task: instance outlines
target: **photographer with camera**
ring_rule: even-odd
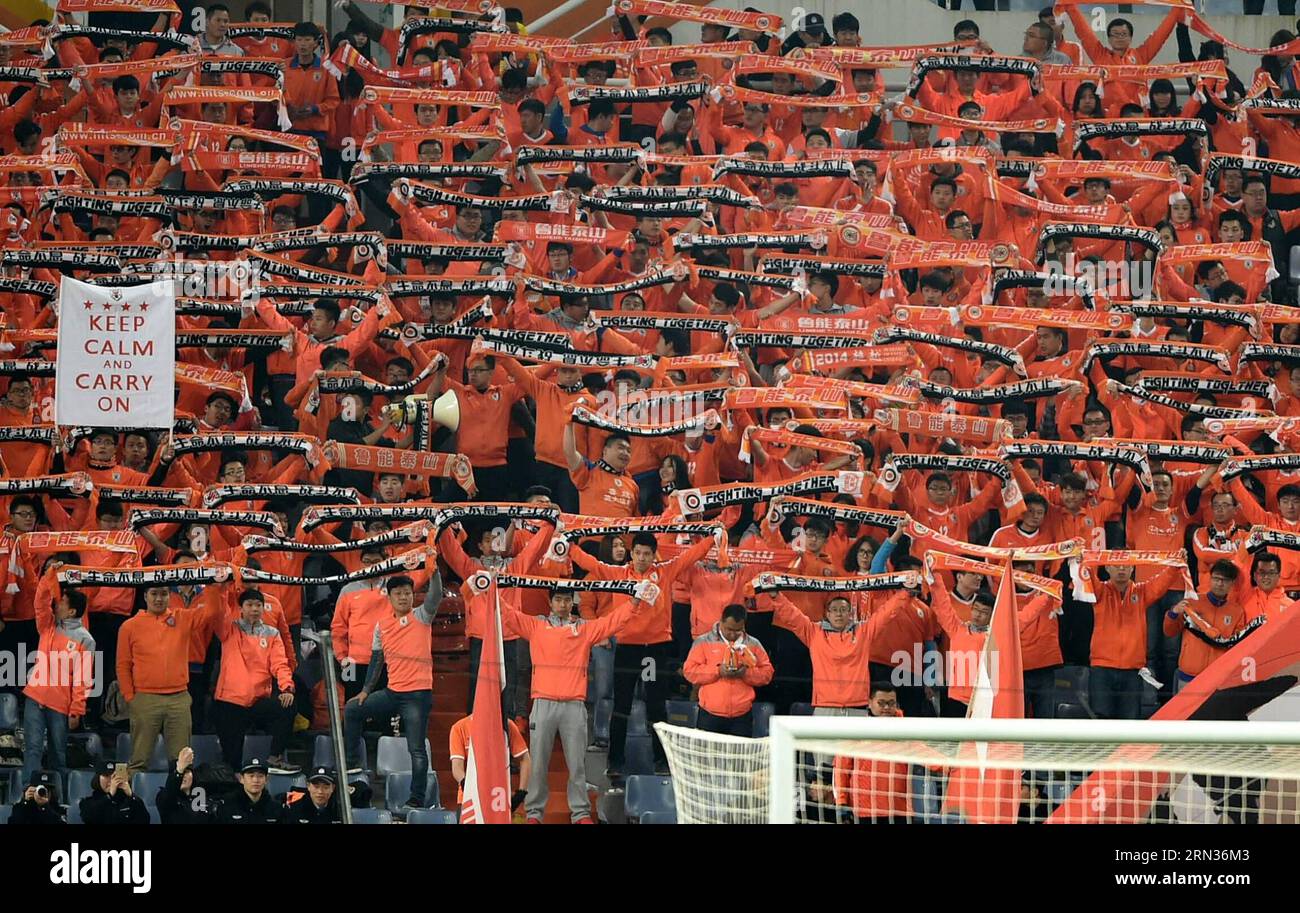
[[[66,809],[55,801],[55,795],[51,787],[54,782],[54,775],[45,771],[34,771],[29,778],[28,785],[19,801],[13,805],[9,820],[10,824],[44,825],[51,824],[66,824]]]

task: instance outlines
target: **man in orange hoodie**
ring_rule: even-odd
[[[298,22],[294,29],[294,43],[295,55],[284,68],[284,98],[292,124],[291,132],[313,136],[324,149],[325,134],[329,129],[332,116],[340,101],[337,84],[333,76],[323,68],[318,48],[320,35],[319,28],[312,22]]]
[[[747,612],[743,605],[733,604],[725,607],[720,620],[712,629],[694,641],[683,668],[684,677],[699,688],[699,708],[696,727],[704,731],[747,737],[753,734],[752,706],[756,688],[768,684],[774,675],[773,666],[762,644],[745,630]]]

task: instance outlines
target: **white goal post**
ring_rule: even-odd
[[[1187,721],[888,719],[860,716],[772,717],[768,739],[745,739],[656,724],[672,769],[679,823],[801,823],[904,819],[917,823],[958,823],[972,820],[962,795],[980,796],[991,771],[1017,796],[999,806],[1015,820],[1111,823],[1300,823],[1300,723]]]

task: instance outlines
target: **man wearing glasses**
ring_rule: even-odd
[[[1173,636],[1182,630],[1182,644],[1175,684],[1175,693],[1183,688],[1196,676],[1237,643],[1247,634],[1254,619],[1248,614],[1245,601],[1235,585],[1240,575],[1238,565],[1224,558],[1212,565],[1208,588],[1194,599],[1181,601],[1166,613],[1163,628],[1166,636]]]
[[[1286,592],[1281,585],[1281,560],[1276,554],[1265,551],[1254,555],[1252,576],[1253,584],[1243,602],[1248,621],[1260,616],[1271,618],[1275,617],[1292,605],[1295,600],[1291,593]]]

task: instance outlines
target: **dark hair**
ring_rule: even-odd
[[[721,620],[730,620],[745,623],[747,616],[747,610],[743,605],[734,603],[728,605],[722,610]]]
[[[1213,563],[1210,569],[1211,575],[1217,574],[1226,578],[1230,581],[1235,581],[1239,575],[1239,568],[1233,561],[1226,559],[1219,559]]]
[[[274,14],[270,6],[262,0],[253,0],[247,6],[245,10],[245,17],[248,18],[255,14],[260,13],[267,15],[269,17]]]
[[[328,346],[321,350],[319,361],[322,368],[328,370],[329,366],[341,364],[349,366],[351,354],[347,350],[339,346]]]
[[[616,112],[613,102],[607,99],[596,99],[589,104],[588,123],[602,116],[615,116]]]
[[[526,501],[533,497],[541,495],[550,498],[554,495],[552,491],[548,486],[537,484],[528,487],[524,492],[524,500]]]
[[[1111,31],[1117,27],[1123,27],[1127,29],[1130,36],[1135,34],[1134,27],[1130,21],[1122,18],[1117,18],[1110,21],[1107,25],[1106,31],[1108,35]]]
[[[1281,563],[1281,557],[1275,553],[1267,551],[1261,551],[1256,554],[1252,562],[1251,570],[1252,576],[1259,568],[1264,563],[1276,564],[1280,569]]]
[[[244,590],[239,594],[237,602],[241,605],[246,601],[255,600],[265,603],[266,599],[263,593],[259,590],[255,588],[249,588]]]
[[[869,692],[869,697],[873,697],[877,694],[883,692],[896,692],[896,687],[890,682],[882,680],[874,680],[870,683]]]
[[[811,532],[818,533],[828,538],[833,530],[831,524],[823,518],[817,517],[813,517],[805,522],[803,526],[805,534]]]
[[[936,187],[943,186],[947,186],[953,191],[954,195],[957,193],[957,184],[955,180],[945,177],[939,177],[932,181],[930,187],[931,193]]]
[[[83,616],[87,607],[88,599],[84,591],[80,589],[74,589],[70,588],[63,592],[63,596],[67,599],[68,605],[74,612],[74,616],[79,618]]]
[[[341,309],[337,303],[328,299],[321,298],[316,300],[313,306],[313,310],[323,311],[331,321],[336,323],[340,319]]]
[[[139,81],[134,75],[125,74],[114,79],[112,83],[112,90],[114,94],[129,91],[140,91],[140,86]]]
[[[1023,503],[1026,508],[1032,505],[1042,506],[1045,511],[1048,509],[1048,501],[1039,493],[1031,492],[1024,495],[1023,499]]]
[[[1250,221],[1244,214],[1237,210],[1228,209],[1220,213],[1218,220],[1218,225],[1221,230],[1224,225],[1228,223],[1235,223],[1242,227],[1244,240],[1250,240],[1253,229]]]
[[[736,307],[739,303],[741,297],[739,291],[732,285],[725,283],[717,283],[713,289],[713,295],[724,304],[732,308]]]
[[[1231,281],[1223,281],[1214,291],[1212,295],[1212,300],[1217,303],[1221,303],[1225,302],[1234,295],[1238,295],[1245,299],[1247,292],[1241,285]]]
[[[645,531],[641,531],[636,533],[633,537],[631,544],[628,549],[629,554],[634,547],[639,546],[649,547],[653,551],[657,551],[657,541],[653,533]]]
[[[1078,473],[1072,472],[1067,472],[1060,477],[1058,484],[1060,488],[1086,492],[1087,484],[1083,476]]]
[[[508,69],[502,74],[501,81],[501,90],[507,90],[515,89],[524,90],[527,88],[527,74],[521,69],[512,67]]]
[[[386,592],[391,593],[393,590],[404,587],[408,587],[414,590],[414,582],[412,578],[406,575],[395,575],[387,580],[385,586]]]
[[[953,28],[953,36],[955,40],[962,32],[973,32],[976,37],[980,37],[980,30],[978,25],[975,21],[968,19],[957,21]]]

